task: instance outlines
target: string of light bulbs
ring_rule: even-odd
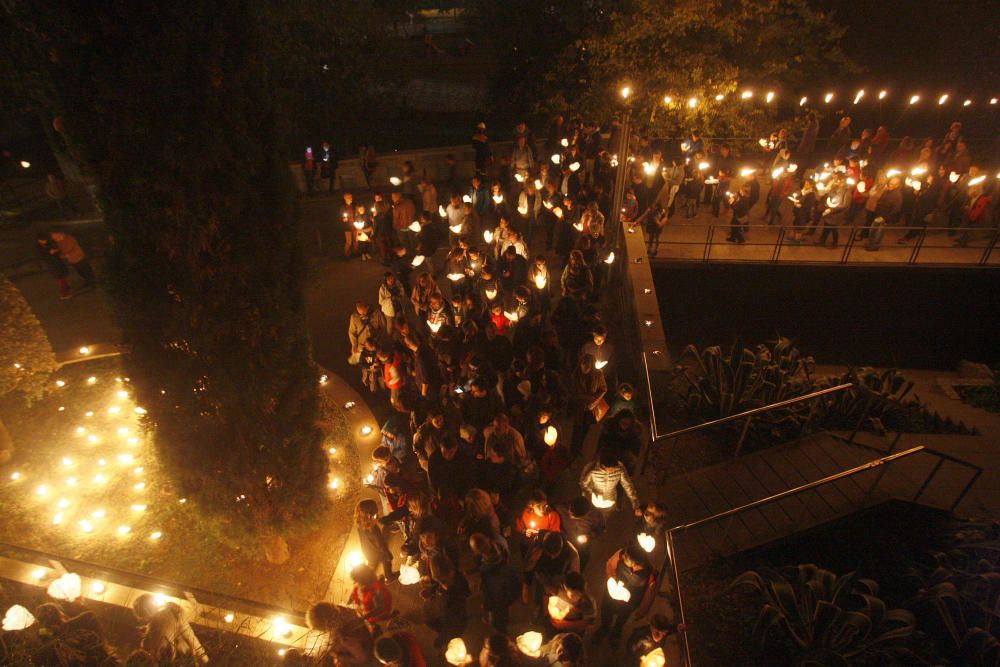
[[[688,96],[686,100],[682,97],[675,97],[669,94],[664,95],[663,102],[666,106],[681,105],[694,110],[700,105],[709,101],[722,102],[730,95],[719,93],[710,97]],[[777,101],[779,96],[774,90],[756,91],[751,88],[745,88],[732,95],[744,102],[749,102],[755,99],[763,99],[765,104],[771,104]],[[856,91],[853,96],[846,97],[854,107],[866,100],[875,100],[881,103],[890,98],[890,91],[882,88],[870,95],[868,90],[861,88]],[[936,98],[928,97],[926,101],[933,101],[938,106],[944,106],[950,103],[958,103],[959,98],[945,91]],[[827,91],[815,99],[822,100],[822,104],[829,105],[841,99],[836,91]],[[917,92],[904,97],[908,106],[913,106],[925,101],[924,95]],[[623,85],[618,92],[623,99],[628,100],[635,90],[629,85]],[[993,107],[998,106],[998,96],[982,98],[981,102]],[[813,98],[808,95],[802,95],[798,100],[798,107],[806,107]],[[974,98],[968,97],[961,100],[961,107],[966,108],[976,105]]]

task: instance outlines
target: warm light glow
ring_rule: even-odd
[[[546,275],[542,273],[537,273],[534,279],[534,283],[537,289],[541,290],[545,288],[547,281]]]
[[[462,273],[450,273],[446,275],[448,279],[454,282],[462,279],[466,276]]]
[[[55,383],[58,388],[61,388],[65,386],[65,381],[61,380],[57,380]]]
[[[90,348],[86,346],[84,346],[79,348],[79,354],[84,356],[90,354]]]
[[[915,104],[920,100],[920,96],[915,94],[909,98],[909,104],[911,105]]]
[[[596,361],[595,362],[595,367],[596,369],[601,370],[605,367],[607,366],[608,362],[607,360],[598,360]]]
[[[643,162],[642,166],[643,170],[646,175],[651,175],[655,174],[657,170],[657,166],[655,164],[648,162]]]
[[[472,661],[472,657],[468,653],[464,640],[460,637],[454,637],[448,642],[445,654],[445,658],[448,663],[452,665],[464,665],[468,664]]]
[[[881,90],[878,94],[878,99],[880,100],[884,100],[887,96],[887,91],[885,90]]]
[[[421,226],[419,221],[413,221],[408,227],[409,231],[416,233],[421,232]]]
[[[992,105],[996,105],[998,101],[998,98],[994,97],[989,100],[989,104]]]
[[[639,667],[666,667],[666,660],[664,652],[662,648],[659,647],[644,655],[640,658]]]
[[[447,211],[443,205],[439,205],[439,209],[438,210],[439,216],[443,218],[448,216],[447,215]]]
[[[750,90],[744,90],[741,94],[741,99],[746,100],[751,99],[754,93]]]
[[[968,182],[968,186],[973,187],[979,185],[985,181],[986,177],[985,175],[981,175],[976,177],[969,180]]]
[[[724,99],[725,95],[720,93],[721,94],[717,94],[714,99],[717,101],[721,101]]]
[[[787,167],[787,172],[790,173],[794,173],[797,171],[798,165],[794,163],[790,163]]]
[[[82,591],[82,584],[80,576],[74,573],[66,573],[63,574],[57,579],[50,583],[46,593],[51,597],[58,600],[73,601],[80,598]]]
[[[418,568],[407,563],[405,563],[400,565],[399,577],[398,581],[403,585],[412,585],[418,583],[421,578]]]
[[[865,94],[865,90],[863,89],[857,92],[854,98],[853,103],[853,104],[857,105],[864,96]]]
[[[366,436],[370,435],[374,430],[371,425],[365,424],[360,428],[361,435]]]
[[[569,165],[569,170],[574,173],[579,170],[581,165],[578,161],[575,161]]]
[[[663,100],[665,105],[670,105],[673,101],[672,97],[670,95],[666,95]]]
[[[19,163],[22,168],[26,169],[30,168],[31,164],[28,160],[23,160]]]
[[[688,104],[687,102],[689,108],[693,109],[697,107],[697,100],[695,97],[691,97],[690,99],[689,97]]]
[[[349,553],[346,559],[347,570],[350,571],[363,564],[368,562],[361,551],[356,550]]]
[[[129,534],[131,531],[131,527],[127,525],[120,525],[117,530],[119,534],[124,536],[125,535]]]
[[[710,163],[706,161],[703,161],[698,164],[698,167],[699,171],[704,171],[710,168]]]
[[[918,166],[911,170],[911,176],[917,177],[922,176],[928,172],[927,168],[922,166]]]
[[[13,481],[17,481],[22,478],[21,477],[21,473],[19,472],[14,472],[10,475],[10,479]]]
[[[807,103],[807,98],[808,97],[804,96],[800,98],[799,102],[799,106],[802,107]]]
[[[78,523],[81,529],[84,533],[91,533],[94,529],[93,525],[90,521],[86,520],[82,520]]]
[[[902,173],[899,169],[891,168],[886,172],[886,176],[889,178],[899,175]]]
[[[615,499],[606,499],[600,496],[595,493],[592,493],[591,501],[594,507],[600,509],[605,509],[613,507],[615,504]]]
[[[154,540],[159,540],[162,536],[162,532],[160,531],[155,531],[150,534],[150,539],[156,541]]]
[[[560,140],[560,145],[563,147],[568,147],[569,145],[569,140],[565,137]]]
[[[138,512],[142,512],[146,510],[148,505],[144,504],[132,504],[131,506],[131,510]]]
[[[546,445],[550,446],[554,446],[558,439],[558,431],[555,426],[550,424],[546,428],[544,432],[543,439]]]
[[[494,233],[490,230],[484,230],[483,235],[484,241],[487,243],[492,243],[494,238]]]
[[[47,495],[49,490],[47,485],[41,483],[36,489],[36,495],[43,497]]]
[[[529,631],[519,635],[516,639],[516,645],[519,651],[525,655],[536,658],[540,656],[540,651],[543,641],[543,637],[541,633],[536,631]]]
[[[457,224],[459,225],[455,225],[449,226],[449,230],[454,234],[460,234],[462,231],[462,224]]]
[[[292,632],[292,627],[283,616],[277,616],[272,621],[272,630],[275,635],[279,637],[288,637]]]
[[[832,92],[828,93],[824,96],[824,102],[828,104],[833,100],[834,96],[835,95]]]
[[[582,534],[577,537],[577,542],[582,545],[588,543],[589,539],[588,535],[584,534]]]
[[[224,617],[224,621],[227,623],[231,623],[234,621],[235,617],[233,613],[227,613]]]
[[[106,585],[100,581],[95,581],[91,583],[90,589],[91,593],[95,595],[100,595],[104,593],[106,589]]]
[[[13,631],[26,629],[35,623],[36,619],[27,609],[20,605],[12,605],[6,612],[2,622],[2,627],[4,631]]]
[[[938,103],[939,105],[943,105],[947,102],[949,98],[949,94],[943,94],[938,98]]]
[[[472,199],[470,195],[463,195],[462,199],[463,203],[467,203],[471,204],[472,203]]]
[[[625,587],[624,583],[612,577],[607,580],[607,589],[610,596],[613,600],[624,602],[628,602],[631,597],[630,591]]]
[[[949,182],[954,183],[956,183],[960,178],[959,174],[955,172],[951,172],[949,175]]]
[[[563,620],[568,614],[572,607],[567,601],[558,596],[552,595],[554,596],[549,596],[547,603],[547,611],[549,616],[554,620]]]
[[[766,94],[765,99],[765,103],[771,103],[775,97],[775,93],[772,91],[768,91]]]
[[[400,178],[395,176],[389,178],[390,183],[394,186],[399,186],[402,182]]]
[[[624,86],[620,89],[620,93],[623,99],[628,99],[632,92],[631,86]]]
[[[740,172],[740,177],[746,178],[752,175],[756,172],[756,168],[743,168]]]
[[[502,203],[504,199],[502,195],[498,194],[497,195],[493,195],[492,200],[493,198],[494,203],[498,205]]]
[[[780,167],[773,170],[771,176],[772,174],[772,179],[777,179],[783,175],[784,171],[784,167]]]
[[[411,266],[416,267],[420,266],[425,260],[425,257],[422,255],[416,255],[411,262]]]
[[[97,380],[97,378],[93,376],[87,378],[86,382],[91,385],[96,384]]]
[[[637,541],[641,548],[648,553],[650,553],[655,549],[656,543],[655,537],[646,533],[641,533],[637,535]]]
[[[604,263],[609,264],[609,265],[613,263],[615,259],[615,254],[612,250],[604,260]]]
[[[970,99],[966,99],[963,103],[963,107],[967,107],[972,105],[972,100]]]
[[[551,155],[550,159],[552,163],[557,165],[559,164],[561,160],[561,156],[558,154],[554,154],[552,155]]]

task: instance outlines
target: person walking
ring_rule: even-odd
[[[93,288],[96,284],[96,278],[93,270],[82,248],[75,237],[62,231],[53,231],[50,235],[57,247],[60,258],[66,262],[84,281],[81,291]]]

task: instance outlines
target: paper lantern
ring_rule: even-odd
[[[613,600],[624,602],[628,602],[631,597],[630,591],[625,587],[624,583],[612,577],[607,580],[607,589],[610,596]]]
[[[640,658],[640,667],[666,667],[666,660],[664,652],[662,648],[657,648],[646,654]]]
[[[418,568],[408,564],[402,564],[400,568],[400,572],[398,581],[403,585],[413,585],[419,582],[421,578]]]
[[[655,537],[646,533],[640,533],[637,537],[637,541],[641,548],[648,553],[650,553],[655,549],[656,543]]]
[[[541,633],[536,631],[528,631],[518,636],[515,643],[520,652],[530,657],[539,657],[543,638]]]
[[[445,653],[445,658],[448,663],[452,665],[465,665],[471,662],[471,657],[468,653],[464,640],[460,637],[455,637],[449,641]]]
[[[591,501],[594,507],[600,509],[607,509],[612,507],[616,504],[614,499],[606,499],[600,496],[595,493],[592,493]]]
[[[554,620],[563,620],[572,608],[570,604],[565,600],[558,596],[549,596],[547,604],[547,610],[550,617]]]
[[[534,281],[535,285],[537,289],[544,289],[547,283],[547,279],[545,274],[540,273],[535,276]]]
[[[558,431],[554,425],[548,425],[545,430],[543,437],[545,444],[549,446],[554,446],[558,439]]]
[[[81,579],[76,573],[65,573],[50,584],[47,590],[48,595],[58,600],[72,601],[78,599],[81,595],[82,588]]]
[[[20,605],[14,605],[7,610],[2,623],[3,630],[7,631],[22,630],[27,628],[34,624],[36,620],[32,614],[27,609]]]

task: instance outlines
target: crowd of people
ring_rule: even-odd
[[[367,481],[379,500],[361,500],[354,515],[366,561],[350,571],[355,587],[342,606],[319,602],[310,613],[311,624],[332,637],[329,649],[346,665],[345,650],[392,665],[422,665],[428,650],[452,660],[457,637],[481,649],[479,665],[505,665],[546,658],[548,664],[583,665],[594,651],[622,650],[629,665],[664,647],[676,629],[663,615],[651,613],[663,557],[665,510],[660,504],[641,500],[632,481],[644,434],[628,365],[615,347],[624,344],[605,320],[601,303],[614,258],[606,243],[613,168],[597,124],[557,124],[548,138],[545,160],[525,124],[517,125],[511,154],[494,162],[482,124],[475,129],[476,172],[466,183],[417,179],[409,162],[387,191],[345,192],[336,219],[344,234],[343,256],[383,262],[382,281],[355,305],[348,324],[350,356],[373,403],[389,407]],[[395,609],[401,595],[420,601],[422,623],[433,639],[422,647]],[[628,527],[614,542],[606,542],[610,519]],[[482,625],[468,623],[472,605],[480,606]],[[586,569],[595,546],[604,562]],[[639,622],[622,644],[625,625]],[[541,633],[534,645],[523,633]]]
[[[959,122],[952,123],[940,142],[930,138],[918,141],[906,136],[893,148],[886,126],[854,132],[851,116],[843,116],[825,145],[818,148],[819,120],[810,112],[796,142],[785,127],[759,140],[759,149],[738,157],[726,142],[707,143],[696,130],[676,146],[639,136],[635,145],[625,215],[628,223],[643,226],[650,255],[656,256],[663,230],[676,213],[693,219],[701,205],[709,207],[713,218],[729,219],[729,243],[745,243],[751,225],[786,225],[788,243],[800,244],[815,236],[815,245],[836,248],[842,232],[864,242],[865,251],[879,251],[887,226],[906,229],[897,242],[904,245],[927,233],[927,228],[943,228],[956,246],[967,246],[976,234],[992,234],[999,224],[995,195],[998,180],[987,175],[981,165],[972,159]]]

